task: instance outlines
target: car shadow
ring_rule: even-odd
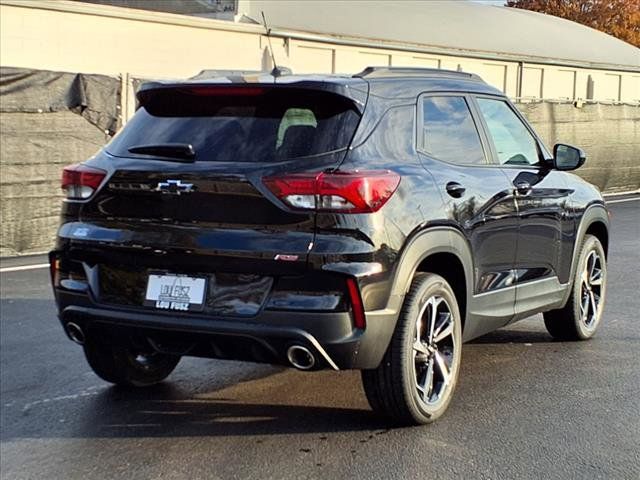
[[[138,391],[113,387],[108,388],[92,399],[73,435],[81,437],[194,437],[282,435],[300,433],[318,433],[327,434],[337,432],[387,429],[389,425],[374,415],[372,411],[363,409],[302,405],[261,403],[251,403],[224,397],[202,399],[198,398],[177,398],[172,385],[168,383],[143,391]],[[102,412],[97,423],[95,411]]]
[[[468,342],[469,345],[488,344],[523,344],[546,343],[558,343],[558,340],[555,339],[547,332],[541,315],[535,315],[493,331]]]
[[[512,329],[500,329],[472,340],[469,344],[503,344],[512,343],[516,344],[537,343],[554,343],[558,341],[545,331]]]
[[[108,386],[82,404],[74,427],[63,435],[88,438],[151,437],[189,437],[264,436],[304,433],[321,436],[339,432],[365,432],[369,435],[397,427],[391,423],[377,416],[368,407],[356,372],[332,372],[302,373],[286,369],[275,369],[268,373],[225,384],[202,384],[197,393],[192,390],[193,378],[181,378],[144,389],[136,389]],[[484,376],[490,377],[496,373],[486,361],[485,354],[505,355],[516,363],[514,356],[500,348],[500,344],[553,344],[555,340],[543,330],[519,325],[495,331],[471,342],[472,348],[465,353],[465,369],[477,380]],[[462,379],[458,395],[473,395],[475,381],[470,383]],[[276,398],[267,396],[274,384],[280,384],[284,390],[277,391]],[[275,380],[274,375],[285,375],[281,380]],[[324,392],[332,401],[319,397]],[[456,405],[463,399],[457,398]]]
[[[66,340],[59,325],[50,319],[50,300],[3,299],[3,304],[16,315],[21,312],[31,312],[19,329],[4,329],[2,338],[3,388],[1,437],[3,441],[13,438],[104,438],[259,436],[309,433],[321,436],[337,432],[364,432],[368,435],[391,428],[390,423],[378,417],[369,409],[356,372],[321,372],[308,374],[282,369],[231,362],[194,363],[185,365],[162,384],[147,389],[128,389],[110,386],[99,381],[88,369],[77,346]],[[506,349],[501,349],[498,344],[554,343],[540,322],[533,319],[494,332],[474,340],[464,354],[463,366],[471,377],[462,378],[450,416],[464,412],[467,398],[473,398],[476,385],[470,378],[482,383],[504,367],[487,361],[486,353],[513,357]],[[23,362],[24,338],[32,339],[28,345],[35,353],[34,360]],[[445,428],[448,421],[446,417],[437,422]],[[25,387],[30,389],[28,396],[21,393]],[[492,395],[485,385],[483,395]]]

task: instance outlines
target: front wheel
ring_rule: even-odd
[[[419,425],[433,422],[445,412],[451,400],[457,381],[461,357],[461,319],[455,295],[445,279],[435,274],[421,273],[415,277],[405,300],[394,334],[380,366],[376,369],[362,371],[362,381],[367,398],[373,410],[401,424]]]
[[[175,368],[180,360],[179,356],[168,355],[150,351],[144,351],[131,347],[112,344],[95,340],[90,340],[84,346],[84,350],[87,361],[95,373],[105,381],[123,386],[144,387],[156,384],[165,379]]]
[[[546,312],[543,314],[546,328],[553,337],[562,340],[585,340],[591,338],[595,333],[601,321],[606,293],[606,258],[601,242],[594,235],[586,235],[582,245],[573,282],[569,299],[563,308]]]

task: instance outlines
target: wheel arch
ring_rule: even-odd
[[[608,228],[602,220],[596,220],[589,224],[586,230],[585,235],[592,235],[596,236],[601,243],[603,247],[606,256],[608,256],[609,237],[609,233]]]
[[[388,303],[384,310],[367,312],[367,339],[361,346],[359,356],[360,368],[370,369],[379,366],[393,336],[405,297],[411,286],[414,277],[417,272],[429,272],[437,274],[445,278],[453,289],[460,308],[463,326],[467,317],[467,307],[473,291],[474,266],[470,247],[467,240],[460,231],[452,227],[442,227],[438,226],[425,229],[413,235],[407,242],[400,255],[393,278]],[[467,329],[470,322],[466,322]]]
[[[464,328],[468,301],[473,292],[473,274],[474,270],[473,259],[468,241],[461,232],[451,227],[434,227],[422,231],[413,237],[406,246],[402,255],[396,272],[391,291],[391,296],[398,304],[393,306],[399,311],[405,296],[409,289],[416,272],[428,272],[440,275],[451,285],[459,305]]]
[[[427,272],[436,274],[444,278],[449,284],[453,290],[460,310],[463,331],[466,318],[467,294],[466,276],[463,263],[456,254],[449,252],[434,253],[423,259],[416,269],[414,275],[419,272]]]
[[[609,215],[608,211],[603,203],[596,203],[587,207],[582,216],[576,232],[571,263],[570,278],[563,300],[562,305],[565,305],[568,300],[575,277],[578,259],[583,241],[586,235],[589,234],[596,236],[602,244],[605,252],[605,256],[608,256],[609,240]]]

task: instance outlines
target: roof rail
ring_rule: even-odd
[[[352,76],[362,78],[367,77],[371,78],[382,77],[412,76],[413,77],[439,76],[446,77],[461,77],[482,81],[478,75],[472,73],[434,68],[412,67],[407,67],[371,66]]]

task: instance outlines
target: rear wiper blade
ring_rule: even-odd
[[[194,161],[196,154],[192,145],[184,143],[167,143],[165,144],[137,145],[128,148],[128,152],[136,154],[155,155],[175,159],[175,161],[190,162]]]

